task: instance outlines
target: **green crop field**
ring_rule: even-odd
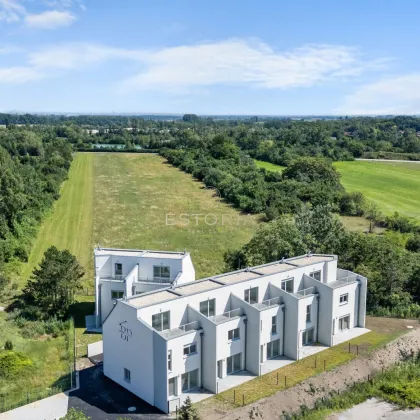
[[[395,210],[401,214],[415,218],[420,221],[419,193],[420,195],[420,164],[416,163],[378,162],[355,161],[351,162],[337,162],[333,164],[338,170],[342,176],[341,181],[347,191],[359,191],[365,194],[367,198],[376,203],[385,214],[392,214]]]

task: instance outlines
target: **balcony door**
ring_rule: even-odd
[[[314,343],[314,328],[310,328],[302,332],[302,344],[303,346],[310,345]]]
[[[238,353],[238,354],[231,356],[227,358],[227,375],[232,374],[237,372],[241,370],[241,365],[242,353]]]
[[[339,332],[350,329],[349,328],[350,320],[350,316],[348,315],[339,319]]]

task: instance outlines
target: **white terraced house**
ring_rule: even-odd
[[[178,285],[195,280],[195,272],[189,252],[170,252],[105,248],[98,248],[94,249],[95,279],[95,315],[87,317],[86,324],[88,330],[100,330],[103,322],[109,314],[118,299],[131,297],[131,296],[167,287],[171,285]]]
[[[173,282],[170,287],[116,300],[116,304],[103,324],[103,348],[104,374],[139,397],[165,412],[173,411],[189,396],[196,401],[281,367],[296,360],[365,333],[365,320],[367,279],[357,274],[337,268],[337,257],[333,255],[313,255],[309,254],[185,283]],[[121,290],[130,291],[131,283],[121,285]],[[109,296],[112,285],[107,288]],[[180,273],[175,271],[170,276]]]

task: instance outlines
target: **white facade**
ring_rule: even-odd
[[[337,257],[330,255],[306,255],[191,282],[174,284],[167,288],[119,300],[103,324],[104,374],[164,412],[171,411],[189,391],[201,387],[216,394],[227,376],[245,370],[255,375],[261,375],[270,359],[286,357],[296,360],[302,348],[316,342],[329,346],[346,330],[365,326],[367,278],[337,268]]]
[[[128,250],[108,248],[95,248],[94,253],[95,275],[95,311],[94,320],[90,323],[96,328],[100,328],[102,324],[111,311],[118,298],[125,298],[167,287],[173,284],[178,285],[195,280],[195,272],[189,252],[176,252],[133,250]]]

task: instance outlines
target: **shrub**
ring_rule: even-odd
[[[33,365],[32,360],[22,353],[18,352],[10,351],[5,351],[0,353],[0,377],[7,378],[13,378],[19,375],[31,368]]]
[[[13,350],[13,344],[10,340],[6,340],[4,347],[5,350],[9,351]]]

